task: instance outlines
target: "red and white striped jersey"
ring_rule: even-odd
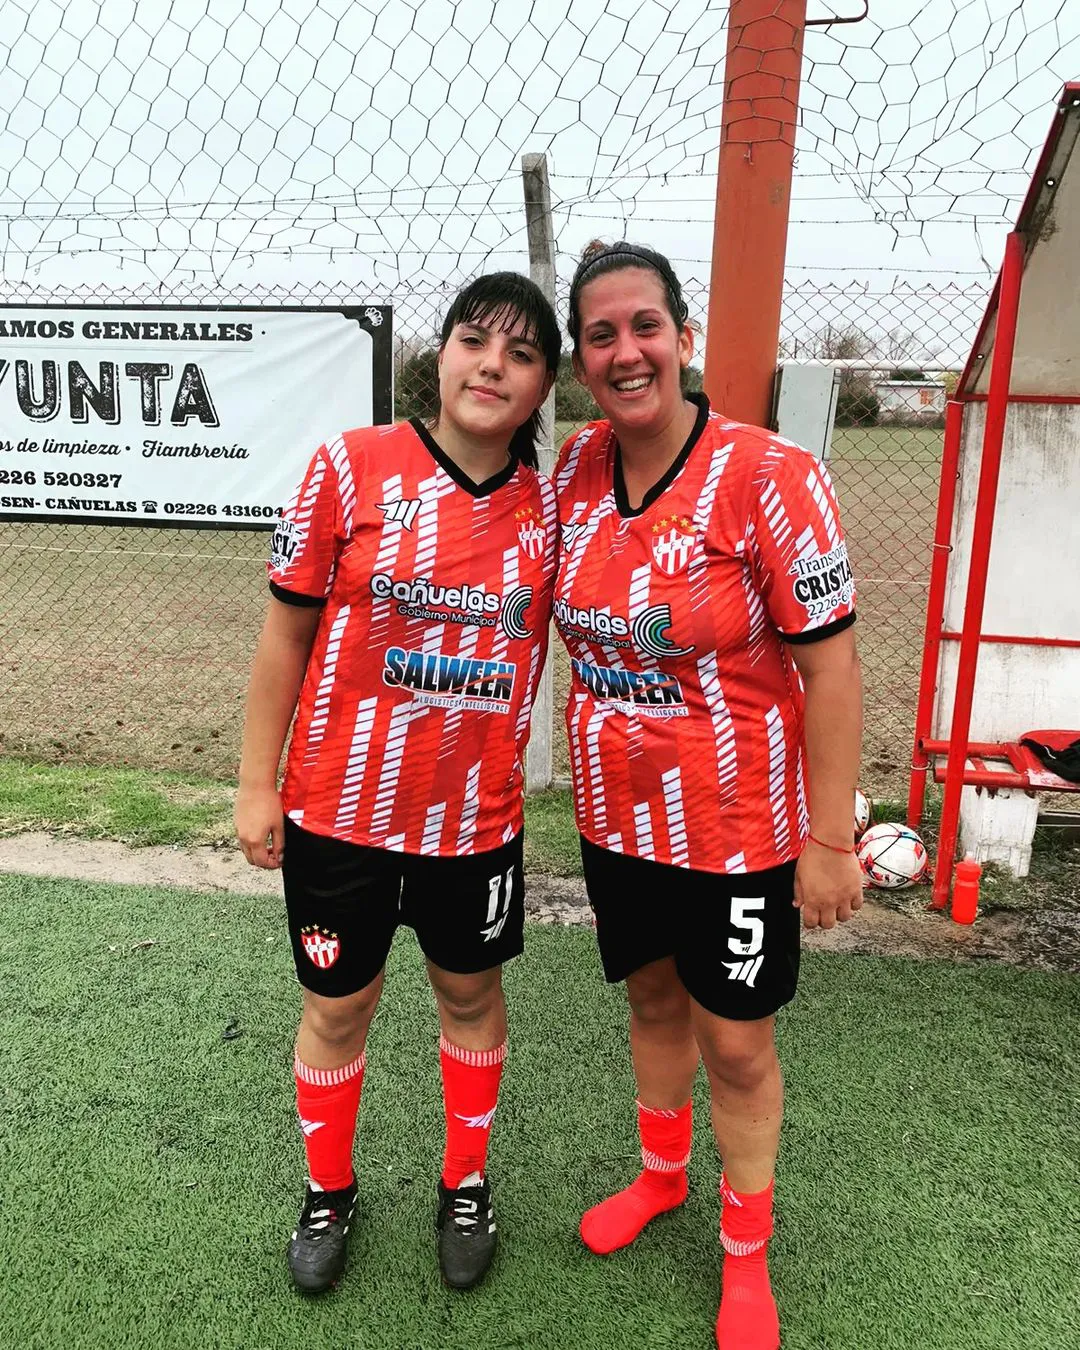
[[[595,422],[564,444],[554,476],[563,538],[554,605],[556,622],[571,658],[572,678],[566,711],[578,828],[599,847],[670,864],[722,874],[764,870],[797,857],[807,830],[802,739],[802,686],[787,645],[828,637],[854,621],[855,591],[829,475],[812,455],[773,434],[711,414],[703,397],[695,429],[679,457],[635,511],[627,503],[616,438],[608,421]]]
[[[551,482],[516,461],[480,486],[471,482],[417,422],[347,432],[318,449],[274,533],[269,568],[271,590],[281,601],[324,606],[298,704],[281,795],[289,817],[310,832],[406,853],[456,856],[498,848],[522,828],[523,759],[534,695],[545,655],[557,549],[557,515]]]

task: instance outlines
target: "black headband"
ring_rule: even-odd
[[[677,293],[677,282],[670,269],[637,245],[625,244],[604,249],[581,263],[575,281],[575,290],[583,284],[587,275],[598,265],[608,259],[621,258],[632,258],[635,262],[651,267],[659,273],[669,287]]]

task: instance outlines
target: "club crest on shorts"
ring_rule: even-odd
[[[690,558],[696,538],[696,527],[689,518],[681,516],[664,517],[653,528],[652,552],[655,565],[667,576],[674,576],[685,568]]]
[[[336,934],[315,925],[301,928],[301,940],[305,953],[315,966],[324,971],[334,965],[340,953],[340,940]]]
[[[530,505],[517,511],[514,516],[517,523],[519,543],[526,555],[533,560],[539,560],[544,552],[545,532],[542,519]]]

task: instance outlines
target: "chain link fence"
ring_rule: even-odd
[[[785,295],[781,358],[833,361],[841,372],[829,466],[837,491],[858,589],[858,633],[866,700],[862,777],[866,790],[878,798],[903,798],[910,765],[947,397],[953,390],[988,300],[983,286],[932,286],[898,283],[884,292],[864,286],[797,286]]]
[[[0,522],[0,647],[5,675],[0,685],[0,753],[58,761],[134,765],[228,778],[235,774],[247,673],[266,602],[266,532]],[[860,285],[799,285],[786,292],[780,359],[834,360],[843,369],[829,466],[836,481],[860,592],[860,639],[867,689],[864,783],[878,797],[902,793],[910,746],[940,459],[945,397],[987,301],[982,287],[895,285],[883,290]],[[430,412],[435,391],[434,338],[457,279],[440,286],[377,297],[395,304],[395,411],[399,417]],[[198,287],[169,291],[80,288],[61,297],[22,285],[5,291],[8,301],[94,303],[337,304],[371,298],[318,287],[231,292]],[[565,368],[556,391],[557,437],[567,434],[593,414],[588,397]],[[704,329],[707,289],[700,275],[688,275],[685,287],[693,318]],[[556,722],[566,681],[565,661],[556,643]],[[568,774],[565,746],[556,727],[556,774]],[[559,292],[565,321],[566,272]]]
[[[479,271],[523,267],[527,235],[520,162],[524,150],[549,156],[557,272],[565,287],[580,247],[593,235],[650,242],[671,256],[704,329],[729,6],[691,0],[219,0],[182,6],[114,0],[7,0],[0,40],[5,96],[0,102],[0,300],[9,303],[297,304],[388,303],[394,306],[396,414],[430,413],[434,388],[433,338],[450,297]],[[788,258],[791,277],[875,275],[882,284],[793,283],[786,296],[781,357],[844,363],[832,460],[861,586],[861,631],[868,690],[865,779],[871,792],[896,793],[907,756],[941,437],[940,400],[974,333],[1001,236],[1026,185],[1051,102],[1080,59],[1075,0],[903,0],[841,24],[846,7],[812,0],[807,13]],[[0,752],[59,760],[134,764],[228,777],[234,773],[246,676],[265,602],[263,533],[0,522]],[[560,433],[592,415],[588,398],[564,369],[556,393]],[[781,48],[795,40],[790,0],[762,0],[759,16]],[[975,287],[890,284],[888,275],[979,275]]]

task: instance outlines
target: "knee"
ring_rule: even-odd
[[[372,985],[356,994],[339,998],[330,998],[306,993],[303,1018],[306,1029],[328,1046],[346,1048],[359,1032],[365,1030],[373,1015],[381,987],[381,980]]]
[[[498,978],[489,978],[489,972],[484,972],[481,976],[471,977],[460,976],[451,978],[432,976],[432,985],[441,1010],[453,1022],[468,1024],[481,1022],[495,1009],[501,997],[501,984]]]
[[[762,1086],[778,1071],[778,1061],[772,1039],[734,1037],[709,1047],[703,1053],[708,1073],[714,1084],[731,1090],[752,1091]]]
[[[632,979],[628,981],[627,991],[633,1017],[640,1023],[652,1026],[661,1026],[689,1020],[689,998],[680,981],[676,977],[659,979]]]

